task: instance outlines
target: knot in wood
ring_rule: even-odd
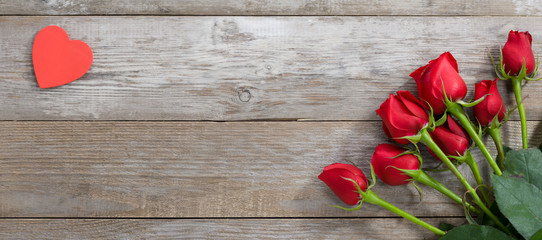
[[[252,97],[252,96],[249,90],[245,89],[239,92],[239,97],[240,101],[245,102],[249,102]]]

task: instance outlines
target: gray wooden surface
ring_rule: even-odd
[[[181,217],[185,218],[226,217],[385,217],[394,215],[377,207],[366,207],[363,211],[347,212],[326,206],[339,201],[317,178],[323,167],[334,162],[353,162],[369,174],[368,162],[377,144],[386,140],[380,130],[380,123],[368,122],[135,122],[24,121],[20,122],[4,122],[0,127],[0,147],[2,154],[0,173],[3,183],[0,187],[0,217]],[[412,186],[391,187],[381,183],[374,191],[391,202],[419,216],[462,216],[463,209],[440,194],[425,187],[423,205],[419,206],[418,194]],[[506,146],[520,147],[518,123],[512,121],[503,132]],[[450,173],[434,174],[444,184],[458,194],[464,192]],[[531,127],[530,142],[542,142],[542,132]],[[425,164],[429,166],[437,162],[427,154]],[[463,173],[472,179],[467,166],[462,165]],[[488,172],[484,164],[480,164],[483,171]],[[539,126],[538,122],[531,122],[531,126]],[[478,159],[482,160],[481,154],[475,152]]]
[[[16,0],[0,0],[0,14],[19,15],[119,15],[250,15],[425,15],[481,15],[536,16],[542,15],[541,0],[492,0],[480,1],[458,0],[449,1],[443,0],[414,0],[410,1],[396,0],[388,0],[384,1],[376,0],[117,0],[113,1],[93,0],[28,0],[24,1]]]
[[[414,80],[407,75],[445,51],[452,51],[459,63],[460,72],[471,90],[467,98],[473,97],[474,82],[494,78],[488,51],[497,56],[499,47],[505,42],[509,29],[527,29],[533,31],[535,51],[542,52],[542,44],[535,39],[542,39],[542,18],[498,17],[226,17],[106,17],[102,16],[82,17],[27,17],[0,17],[0,32],[9,34],[0,34],[0,84],[0,120],[280,120],[310,119],[317,120],[378,120],[374,110],[392,93],[400,89],[416,91]],[[94,49],[94,62],[89,72],[80,79],[68,85],[46,90],[37,88],[31,61],[32,42],[37,30],[54,23],[66,29],[74,39],[84,40]],[[542,84],[533,83],[524,91],[529,97],[526,105],[530,120],[539,120],[542,115],[542,105],[528,103],[542,102]]]
[[[497,54],[510,29],[530,30],[533,34],[535,52],[542,53],[542,3],[538,1],[499,0],[495,1],[353,1],[318,0],[280,1],[225,0],[85,1],[58,0],[32,1],[0,0],[0,179],[0,239],[154,239],[175,238],[240,239],[436,239],[433,234],[378,207],[366,205],[359,212],[346,212],[327,206],[341,203],[317,177],[323,167],[334,162],[352,162],[369,174],[368,163],[375,146],[386,141],[374,111],[389,94],[401,89],[415,91],[415,84],[408,74],[444,51],[452,51],[459,63],[460,72],[471,90],[476,81],[494,78],[488,53]],[[86,41],[94,51],[94,64],[83,78],[67,85],[51,89],[38,89],[32,67],[31,50],[33,39],[40,29],[51,24],[62,26],[72,38]],[[441,221],[462,224],[463,208],[425,187],[422,205],[413,186],[389,187],[380,182],[374,190],[392,203],[436,225]],[[542,143],[542,106],[542,83],[530,83],[525,89],[531,144]],[[503,130],[505,145],[519,148],[519,125],[515,117]],[[458,194],[464,192],[451,175],[441,173],[434,176]],[[501,82],[501,91],[510,104],[512,98],[507,83]],[[426,152],[424,164],[436,165]],[[487,165],[479,164],[487,176]]]
[[[317,238],[334,239],[372,239],[377,240],[400,239],[410,240],[429,239],[436,239],[435,235],[416,226],[413,226],[403,219],[392,218],[380,219],[365,219],[344,218],[340,219],[211,219],[207,220],[201,219],[66,219],[43,220],[15,219],[0,220],[0,238],[5,239],[155,239],[291,239],[313,239]],[[436,225],[443,221],[457,225],[463,223],[465,219],[455,218],[424,218],[423,220]]]

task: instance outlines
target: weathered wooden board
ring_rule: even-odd
[[[538,1],[497,0],[493,1],[441,0],[390,1],[322,0],[156,0],[148,1],[54,0],[32,1],[0,0],[0,21],[0,120],[31,120],[0,122],[0,239],[139,239],[158,238],[217,239],[437,239],[432,233],[375,206],[365,205],[362,211],[347,212],[327,206],[341,202],[317,177],[324,166],[334,162],[353,162],[369,174],[368,161],[376,145],[386,141],[374,111],[389,93],[402,89],[414,91],[416,86],[407,74],[444,51],[451,51],[459,61],[461,74],[472,88],[474,81],[494,78],[487,52],[497,53],[510,29],[530,30],[533,34],[535,52],[542,52],[542,6]],[[54,24],[65,28],[73,39],[85,40],[93,49],[95,60],[90,72],[78,81],[58,88],[42,90],[37,87],[31,61],[32,40],[41,28]],[[374,190],[385,199],[435,225],[444,220],[458,225],[463,222],[461,207],[422,185],[425,196],[423,204],[419,205],[417,192],[412,186],[390,187],[380,182]],[[542,121],[542,82],[526,86],[528,118]],[[503,132],[504,144],[519,148],[519,123],[512,120]],[[458,194],[464,191],[451,174],[439,173],[434,176]],[[541,121],[530,121],[531,146],[542,141]],[[300,120],[333,120],[320,122],[269,121],[210,122],[245,120]],[[175,120],[171,121],[68,121],[64,120]],[[424,152],[426,166],[437,164]],[[488,175],[488,165],[479,163],[483,174]],[[470,176],[465,165],[460,170]],[[483,163],[480,153],[474,155]]]
[[[400,239],[438,239],[436,235],[404,219],[392,218],[360,219],[351,218],[347,219],[176,219],[107,219],[101,220],[89,219],[85,220],[77,219],[0,219],[0,238],[5,239],[169,239],[173,238],[178,239],[373,239],[377,240]],[[458,218],[426,218],[422,220],[437,226],[442,222],[460,225],[465,219]]]
[[[24,121],[0,123],[0,179],[0,217],[288,217],[393,216],[393,214],[374,206],[367,205],[363,210],[351,213],[327,206],[340,202],[326,186],[316,178],[324,166],[336,162],[353,162],[369,173],[368,164],[375,146],[385,141],[379,122],[125,122]],[[417,191],[411,186],[389,187],[381,183],[373,190],[385,199],[418,216],[463,216],[463,208],[425,187],[425,198],[422,206],[418,206]],[[519,144],[519,128],[517,122],[511,122],[509,130],[504,132],[505,144],[517,148]],[[451,174],[439,173],[434,176],[457,193],[464,192]],[[532,145],[542,142],[540,122],[530,122]],[[480,164],[482,171],[487,173],[487,164]],[[432,160],[426,159],[423,163],[431,165]],[[460,167],[468,175],[467,166]]]
[[[533,32],[535,53],[542,52],[542,18],[477,17],[197,17],[18,17],[0,17],[0,119],[5,120],[238,120],[271,119],[364,120],[378,119],[374,112],[390,93],[403,89],[415,91],[415,83],[407,76],[415,69],[445,51],[451,50],[459,61],[461,73],[472,89],[474,82],[495,77],[488,55],[489,49],[496,55],[500,44],[505,43],[509,29],[527,29]],[[38,89],[32,67],[31,52],[33,38],[40,29],[52,23],[64,27],[72,38],[85,40],[93,49],[95,60],[91,70],[81,79],[68,85],[52,89]],[[542,102],[542,84],[532,82],[524,93],[530,96],[526,103],[529,120],[542,120],[542,105],[533,103]]]
[[[373,0],[364,1],[354,0],[184,0],[180,1],[174,0],[119,0],[113,1],[91,0],[33,0],[29,1],[9,0],[0,0],[0,14],[23,15],[120,15],[128,14],[145,15],[514,15],[523,16],[528,15],[533,16],[542,15],[542,10],[540,2],[535,0],[503,0],[481,1],[457,0],[416,0],[412,1],[392,0],[385,1]]]

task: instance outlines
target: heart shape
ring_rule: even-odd
[[[70,40],[68,34],[61,28],[57,26],[49,26],[42,29],[35,38],[33,45],[32,55],[34,70],[38,84],[40,88],[51,88],[69,83],[83,76],[89,70],[93,60],[93,56],[91,48],[85,43],[79,40]]]

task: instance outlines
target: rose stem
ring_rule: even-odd
[[[393,205],[379,197],[379,196],[370,190],[367,190],[363,195],[364,201],[373,204],[380,206],[406,219],[427,229],[438,235],[444,235],[445,232],[412,215]]]
[[[484,144],[469,120],[465,115],[461,106],[458,103],[452,102],[449,104],[447,104],[447,111],[457,118],[463,127],[468,133],[471,137],[487,160],[489,164],[492,168],[496,175],[502,175],[502,172],[491,155],[491,154],[487,148]]]
[[[477,165],[474,159],[470,150],[466,150],[466,157],[465,162],[470,168],[476,181],[478,186],[479,186],[483,185],[483,181],[481,176]],[[489,203],[490,199],[488,194],[486,190],[482,187],[480,190],[484,199],[486,203]]]
[[[461,197],[460,197],[444,186],[439,182],[426,173],[425,171],[421,170],[410,171],[406,170],[408,171],[404,171],[407,175],[411,176],[413,180],[414,180],[430,187],[440,192],[454,201],[462,205],[463,205],[463,201]],[[474,213],[475,214],[479,215],[480,213],[475,207],[468,203],[466,203],[466,204],[470,211]]]
[[[515,96],[517,107],[518,105],[518,110],[520,117],[521,122],[522,140],[522,145],[523,149],[527,149],[528,147],[528,141],[527,128],[526,115],[522,99],[521,79],[519,79],[515,77],[511,77],[513,87],[513,91]]]
[[[451,171],[464,186],[475,202],[487,216],[488,216],[504,231],[509,234],[511,233],[509,231],[500,221],[485,205],[479,197],[474,189],[470,185],[451,161],[432,139],[426,129],[420,130],[421,136],[420,141],[429,147],[429,148]]]
[[[501,137],[500,128],[495,128],[489,127],[488,130],[488,132],[492,138],[495,144],[496,148],[498,152],[499,160],[499,164],[501,169],[504,169],[504,150]]]

